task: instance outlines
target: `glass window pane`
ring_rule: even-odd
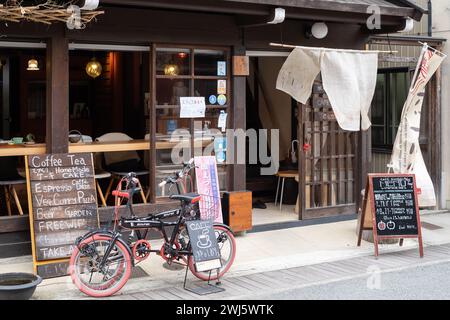
[[[156,195],[160,197],[178,193],[176,186],[171,187],[167,184],[163,189],[158,185],[163,179],[182,168],[182,163],[189,160],[192,156],[191,148],[191,137],[189,128],[190,124],[190,119],[180,119],[179,114],[179,108],[162,108],[157,110],[156,158]],[[193,190],[188,186],[185,190],[181,189],[181,192],[188,192]],[[189,185],[189,178],[185,184]]]
[[[27,98],[28,110],[28,120],[41,119],[45,118],[46,114],[46,82],[41,82],[35,81],[37,82],[28,82],[28,94]]]
[[[91,107],[89,103],[90,99],[90,89],[88,81],[72,81],[69,86],[69,111],[70,119],[90,119],[92,114]]]
[[[156,51],[156,75],[176,76],[185,75],[190,75],[191,71],[190,64],[190,50],[188,49],[175,48],[159,49],[159,47]]]
[[[160,108],[156,110],[157,118],[156,125],[157,139],[158,135],[167,140],[173,132],[177,129],[184,129],[189,131],[190,125],[190,119],[183,119],[179,117],[180,113],[180,108]]]
[[[195,80],[194,86],[195,88],[195,96],[200,96],[204,97],[207,105],[227,105],[227,87],[228,85],[227,80],[223,79],[224,80]]]
[[[227,161],[227,144],[226,135],[218,126],[218,121],[220,113],[226,111],[224,110],[213,108],[207,108],[205,119],[196,119],[194,123],[195,140],[194,145],[194,155],[212,156],[216,157],[220,190],[227,190],[226,159]]]
[[[384,127],[382,126],[374,126],[376,125],[372,126],[372,143],[375,145],[384,145],[385,143],[384,131]]]
[[[372,105],[371,116],[372,114],[372,123],[375,124],[384,125],[385,100],[386,101],[386,74],[379,74],[377,78],[377,82],[375,94]]]
[[[408,73],[405,72],[403,73],[404,72],[395,74],[396,92],[395,115],[394,125],[399,125],[404,104],[407,98],[408,91],[409,87]]]
[[[190,80],[176,79],[156,79],[156,106],[173,105],[180,105],[180,97],[190,96]]]
[[[168,165],[162,164],[156,166],[156,186],[155,188],[157,197],[168,197],[174,194],[178,194],[177,186],[166,184],[164,187],[160,187],[158,184],[170,175],[173,175],[174,172],[180,171],[183,167],[182,165]],[[180,184],[180,188],[181,193],[189,192],[193,192],[192,181],[188,176],[185,182]],[[193,174],[193,172],[190,173]]]
[[[195,75],[200,76],[227,76],[227,68],[226,55],[224,51],[218,50],[195,50],[194,59],[195,70],[194,71]]]

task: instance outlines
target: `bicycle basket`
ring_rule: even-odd
[[[200,194],[201,198],[198,204],[200,214],[200,218],[203,220],[210,220],[210,219],[215,221],[219,216],[222,217],[221,199],[220,197],[209,195]]]

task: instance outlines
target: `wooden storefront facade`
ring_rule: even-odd
[[[158,77],[155,66],[157,48],[181,48],[189,50],[220,50],[227,53],[226,59],[229,71],[227,75],[228,119],[227,128],[246,130],[246,77],[233,74],[233,57],[245,56],[248,50],[273,51],[268,43],[275,42],[308,46],[357,49],[364,49],[371,34],[393,32],[403,29],[406,16],[419,20],[423,12],[409,5],[399,6],[386,2],[387,7],[382,7],[382,29],[368,30],[365,24],[368,17],[366,1],[343,1],[329,6],[329,1],[287,1],[283,0],[249,1],[229,1],[193,0],[185,1],[103,0],[100,4],[105,13],[82,30],[68,30],[63,23],[46,26],[30,22],[18,24],[11,23],[5,30],[7,37],[2,39],[2,48],[8,48],[8,43],[30,43],[45,46],[46,84],[45,153],[67,153],[70,148],[68,138],[70,114],[66,106],[69,99],[69,52],[74,48],[88,47],[92,49],[99,48],[103,50],[118,48],[143,51],[147,60],[150,98],[148,104],[147,132],[150,136],[148,154],[150,196],[148,204],[137,205],[136,214],[148,214],[174,204],[156,198],[156,154],[158,150],[156,136],[156,118],[157,110],[155,82]],[[350,169],[343,173],[341,182],[354,185],[344,190],[346,207],[336,206],[332,209],[347,213],[356,209],[358,199],[357,195],[370,163],[370,143],[368,133],[356,133],[349,137],[356,148],[343,155],[348,166],[352,163],[352,177],[348,176]],[[29,241],[29,225],[28,216],[0,216],[0,244],[8,245],[19,252]],[[246,190],[245,165],[229,165],[226,170],[228,191]],[[325,21],[329,27],[329,34],[325,39],[319,40],[307,36],[306,30],[316,21]],[[276,6],[286,8],[286,20],[280,25],[267,25]],[[101,220],[105,222],[111,217],[112,207],[99,208]],[[304,113],[300,113],[299,123],[304,123],[309,111],[305,109]],[[196,75],[190,73],[184,80],[194,82]],[[305,190],[306,179],[300,179],[300,189]],[[319,127],[323,131],[328,126],[322,123]],[[302,142],[303,130],[299,130],[299,137]],[[217,79],[205,75],[204,79]],[[306,167],[304,158],[300,163]],[[299,171],[304,172],[304,168],[300,166]],[[191,95],[195,88],[190,87]],[[327,203],[332,204],[330,197]]]

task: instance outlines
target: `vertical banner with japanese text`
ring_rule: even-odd
[[[206,220],[211,219],[215,222],[219,223],[223,223],[219,183],[217,169],[216,158],[213,156],[201,156],[195,158],[197,191],[202,197],[199,204],[200,208],[201,219]]]
[[[432,49],[425,45],[422,51],[414,78],[412,82],[410,91],[404,106],[398,131],[394,146],[390,164],[388,166],[394,173],[411,174],[416,174],[417,186],[422,191],[419,195],[419,207],[429,207],[436,206],[436,198],[433,183],[425,165],[419,142],[421,117],[422,108],[425,96],[426,86],[445,58],[446,56]]]

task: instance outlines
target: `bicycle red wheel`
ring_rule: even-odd
[[[231,231],[224,227],[220,226],[214,226],[215,233],[217,238],[221,255],[222,266],[217,273],[214,269],[212,272],[198,272],[195,267],[193,256],[189,256],[188,262],[189,268],[194,275],[199,279],[204,281],[213,280],[223,277],[224,274],[229,271],[234,261],[236,253],[236,244],[235,239]]]
[[[105,235],[94,235],[80,243],[79,247],[75,248],[70,260],[69,272],[73,282],[80,291],[92,297],[107,297],[112,295],[119,291],[126,283],[130,277],[132,268],[131,257],[127,248],[121,242],[117,241],[108,256],[106,264],[102,270],[98,269],[98,264],[103,258],[106,249],[112,241],[112,237]],[[88,248],[92,254],[86,255],[78,248]]]

